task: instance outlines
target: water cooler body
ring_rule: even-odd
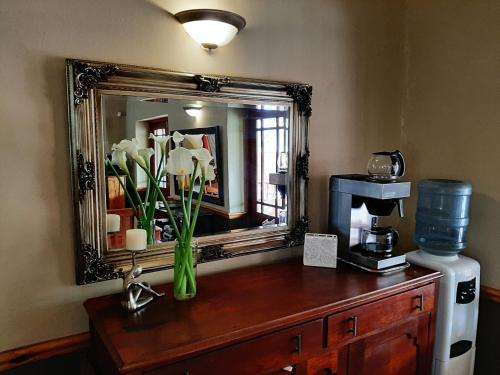
[[[480,278],[480,264],[472,259],[458,254],[467,247],[467,230],[469,222],[469,210],[472,185],[463,181],[434,179],[421,181],[418,185],[418,197],[416,217],[415,240],[420,249],[406,255],[409,262],[439,271],[443,274],[440,285],[436,329],[433,369],[433,375],[473,375],[476,343]]]
[[[478,262],[470,258],[461,255],[447,256],[439,256],[419,250],[407,254],[407,258],[410,263],[419,265],[439,271],[443,274],[440,284],[438,311],[437,315],[433,370],[433,375],[473,375],[476,341],[480,279],[480,266]]]

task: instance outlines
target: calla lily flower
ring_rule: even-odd
[[[136,153],[139,144],[136,138],[132,138],[131,140],[126,139],[122,140],[117,144],[113,144],[112,149],[114,150],[118,150],[127,152],[128,154],[132,154]]]
[[[145,167],[145,163],[143,158],[139,156],[138,149],[139,143],[136,138],[132,138],[132,140],[125,139],[119,142],[121,143],[117,144],[113,144],[112,149],[114,150],[118,150],[126,152],[130,157],[143,167]]]
[[[193,165],[192,155],[190,151],[183,147],[177,147],[177,148],[169,152],[169,156],[166,167],[166,170],[169,174],[177,176],[186,176],[192,174],[194,169],[194,163]]]
[[[184,140],[183,145],[188,149],[199,149],[203,148],[203,138],[204,134],[185,134],[184,136]]]
[[[150,162],[151,156],[155,153],[153,149],[151,148],[144,148],[146,149],[142,149],[138,150],[138,153],[141,158],[142,158],[146,168],[149,169],[150,169]]]
[[[183,135],[177,131],[175,131],[172,137],[176,147],[179,147],[181,142],[184,140],[184,135]]]
[[[114,150],[112,153],[112,158],[111,163],[118,166],[124,171],[128,173],[129,173],[126,161],[127,160],[125,151],[118,150]]]
[[[213,171],[214,167],[210,165],[210,162],[215,158],[213,158],[208,150],[204,148],[199,148],[201,149],[190,150],[193,156],[198,160],[202,176],[203,174],[207,180],[209,180],[207,177],[207,172],[209,167],[211,167]],[[199,175],[200,171],[198,169],[197,173],[197,177],[196,175],[195,178],[200,176]],[[215,174],[214,177],[215,179]]]
[[[205,175],[204,173],[205,179],[207,181],[211,181],[215,180],[216,176],[215,174],[215,170],[214,166],[210,165],[208,165],[205,171]]]
[[[172,137],[173,136],[167,135],[163,135],[157,136],[151,133],[150,132],[149,139],[154,139],[154,142],[158,143],[160,146],[162,154],[165,154],[166,150],[166,146],[168,142]]]

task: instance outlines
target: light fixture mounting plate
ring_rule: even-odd
[[[189,10],[185,10],[175,14],[175,16],[180,23],[182,24],[193,21],[209,20],[218,21],[230,24],[237,28],[239,32],[244,28],[246,24],[246,20],[238,14],[229,11],[214,9],[193,9]]]

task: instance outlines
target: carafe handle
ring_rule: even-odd
[[[399,232],[395,229],[391,230],[393,231],[393,237],[392,246],[395,247],[399,241]]]
[[[401,167],[399,172],[396,177],[400,177],[404,176],[406,168],[405,163],[405,159],[403,155],[400,150],[396,150],[390,154],[391,159],[392,163],[399,163]]]

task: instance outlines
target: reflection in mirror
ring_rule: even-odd
[[[256,105],[194,101],[174,99],[110,95],[101,95],[101,115],[103,122],[104,155],[110,157],[112,146],[124,139],[136,139],[140,148],[152,148],[150,171],[154,174],[160,170],[161,154],[160,146],[150,136],[172,135],[176,131],[189,136],[179,145],[188,148],[194,148],[188,143],[193,142],[208,150],[213,158],[211,163],[215,170],[215,179],[206,185],[195,233],[196,237],[216,234],[248,228],[287,225],[288,209],[287,205],[290,105]],[[172,226],[163,203],[159,200],[151,200],[149,180],[145,172],[128,158],[127,165],[131,179],[127,177],[124,171],[117,166],[106,168],[106,217],[108,250],[124,249],[125,243],[125,233],[127,229],[136,228],[141,212],[135,200],[127,197],[139,196],[143,201],[152,201],[153,245],[175,240]],[[175,221],[181,228],[182,212],[178,182],[172,176],[166,175],[160,182],[160,187],[170,206]],[[171,140],[167,145],[167,152],[177,146]],[[196,193],[200,188],[199,184],[195,188]]]

